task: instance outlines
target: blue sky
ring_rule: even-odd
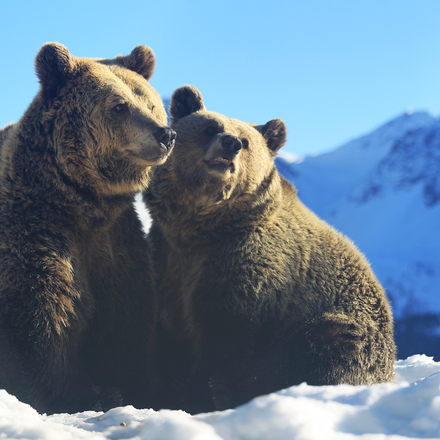
[[[207,0],[106,1],[80,0],[68,2],[18,0],[2,4],[2,24],[0,28],[0,91],[1,95],[0,126],[19,119],[39,89],[32,62],[40,46],[49,41],[61,42],[76,56],[112,58],[119,54],[128,54],[137,44],[146,44],[155,51],[158,66],[151,82],[163,97],[169,97],[174,89],[184,84],[193,84],[202,91],[207,108],[247,122],[264,123],[273,118],[281,118],[286,122],[289,132],[288,142],[283,150],[296,154],[315,154],[329,149],[371,130],[408,109],[425,110],[437,116],[440,112],[440,0],[283,0],[273,1]]]

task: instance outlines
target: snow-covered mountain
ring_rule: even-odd
[[[440,136],[440,121],[426,113],[420,112],[400,116],[369,134],[348,143],[328,153],[291,163],[280,157],[276,160],[279,171],[296,185],[300,199],[322,218],[353,240],[370,261],[373,269],[386,289],[391,300],[396,318],[396,336],[401,354],[415,352],[426,352],[439,358],[440,352]],[[422,351],[421,346],[430,346]]]
[[[345,197],[352,189],[369,175],[387,155],[398,140],[415,131],[430,128],[437,120],[425,112],[419,112],[411,114],[404,114],[391,121],[369,134],[347,143],[332,151],[316,156],[310,156],[296,162],[290,163],[283,159],[282,152],[277,160],[277,166],[285,177],[294,182],[299,190],[301,199],[316,213],[321,217],[325,217],[336,201]]]

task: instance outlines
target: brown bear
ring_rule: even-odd
[[[150,185],[144,195],[153,219],[150,237],[155,249],[154,257],[160,310],[160,326],[162,370],[175,385],[168,390],[169,405],[195,412],[234,407],[259,395],[304,382],[315,385],[334,384],[371,384],[393,380],[395,349],[391,311],[385,292],[375,277],[366,259],[351,242],[307,209],[299,200],[294,186],[278,173],[273,158],[286,141],[286,127],[283,121],[274,119],[261,126],[246,123],[206,110],[200,92],[192,86],[183,86],[174,92],[170,106],[171,126],[177,133],[176,145],[170,159],[155,171]],[[185,374],[192,375],[193,382],[189,388],[185,381]],[[173,370],[169,366],[173,361],[178,367]]]
[[[0,386],[41,412],[74,412],[92,409],[103,410],[121,404],[154,406],[157,392],[151,357],[156,313],[156,296],[154,291],[150,248],[133,207],[134,195],[148,184],[152,168],[166,160],[174,144],[175,132],[167,126],[167,116],[160,97],[148,82],[155,68],[155,56],[149,47],[138,46],[128,55],[109,60],[73,57],[61,44],[49,43],[40,48],[35,64],[40,84],[39,92],[21,119],[0,131]]]
[[[2,128],[0,128],[0,148],[1,150],[1,146],[6,138],[13,127],[14,124],[8,124],[8,125]]]

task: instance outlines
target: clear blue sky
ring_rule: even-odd
[[[39,89],[32,62],[40,46],[49,40],[65,44],[73,55],[112,58],[119,54],[128,54],[137,44],[146,44],[155,51],[157,62],[156,71],[151,83],[163,97],[169,97],[174,89],[184,84],[193,84],[201,90],[208,109],[250,122],[264,123],[273,118],[281,118],[288,124],[289,136],[285,151],[302,155],[319,153],[369,131],[410,108],[428,111],[437,116],[440,112],[440,0],[280,0],[276,1],[206,0],[105,1],[79,0],[74,1],[5,1],[1,8],[0,45],[0,126],[19,119]]]

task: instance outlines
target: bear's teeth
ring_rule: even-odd
[[[228,159],[223,157],[219,157],[218,160],[223,162],[229,165],[231,164],[231,161]]]

